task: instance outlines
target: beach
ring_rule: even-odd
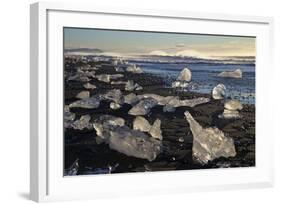
[[[101,81],[95,78],[91,78],[88,82],[97,87],[94,89],[87,89],[83,86],[85,82],[69,80],[65,77],[64,84],[64,102],[66,106],[78,100],[76,95],[82,91],[89,91],[91,96],[102,94],[114,89],[119,89],[124,96],[133,93],[137,95],[150,94],[156,94],[162,96],[178,96],[180,100],[191,99],[202,97],[211,99],[209,102],[190,107],[185,106],[177,107],[174,112],[163,112],[163,105],[155,105],[145,117],[151,125],[157,119],[161,119],[161,129],[163,138],[160,152],[155,159],[151,161],[127,155],[110,148],[107,143],[98,143],[96,139],[97,135],[95,129],[84,129],[80,130],[69,127],[64,129],[64,163],[65,175],[73,175],[68,171],[77,165],[75,175],[140,172],[153,171],[184,170],[218,168],[241,167],[248,167],[255,166],[255,105],[252,100],[243,104],[243,108],[240,112],[241,118],[237,119],[223,119],[218,116],[224,112],[224,104],[227,99],[218,100],[212,99],[211,93],[205,92],[197,92],[184,89],[178,89],[167,86],[167,79],[156,73],[150,72],[137,73],[120,71],[116,71],[112,61],[95,60],[91,61],[75,60],[65,57],[65,76],[69,76],[75,74],[77,67],[85,66],[96,67],[95,75],[107,74],[112,75],[118,74],[123,75],[117,81],[125,81],[132,80],[143,88],[142,89],[131,91],[125,90],[125,84],[113,84]],[[202,127],[216,127],[222,131],[227,136],[233,139],[236,151],[235,157],[220,157],[208,162],[207,164],[198,163],[192,155],[193,136],[184,114],[187,110]],[[90,115],[92,124],[100,115],[109,115],[124,118],[126,127],[133,128],[133,123],[135,116],[128,114],[133,105],[128,104],[124,104],[118,109],[110,109],[110,102],[102,101],[98,108],[90,109],[75,107],[70,108],[70,112],[75,114],[75,120],[79,120],[82,115]]]

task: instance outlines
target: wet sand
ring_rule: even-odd
[[[64,166],[67,170],[78,158],[79,167],[77,175],[108,173],[109,167],[115,167],[109,172],[116,173],[148,171],[180,170],[201,169],[227,167],[246,167],[255,166],[255,105],[244,105],[241,112],[242,118],[233,120],[219,119],[218,115],[222,113],[224,108],[224,100],[211,100],[210,102],[190,108],[188,107],[180,107],[176,108],[175,112],[168,113],[163,111],[163,106],[155,106],[145,118],[151,123],[158,118],[161,120],[161,127],[163,138],[163,146],[162,153],[158,155],[154,161],[150,162],[147,160],[130,157],[116,151],[110,149],[107,144],[96,144],[96,130],[83,130],[65,129],[64,142],[64,154],[65,162]],[[217,127],[223,131],[226,135],[232,137],[234,141],[237,154],[233,157],[225,158],[221,157],[210,162],[206,165],[202,165],[192,159],[192,147],[193,137],[188,124],[183,115],[187,109],[199,124],[204,127]],[[96,75],[101,74],[124,74],[124,78],[117,79],[123,81],[132,80],[142,86],[143,90],[132,92],[136,94],[152,93],[164,96],[178,96],[182,99],[191,99],[197,97],[211,97],[210,95],[184,91],[172,88],[165,87],[166,83],[161,77],[146,73],[137,74],[125,72],[116,72],[113,66],[104,62],[91,62],[91,66],[101,65],[100,69],[96,71]],[[127,104],[122,105],[121,109],[115,110],[110,109],[108,102],[102,101],[100,107],[96,109],[71,108],[70,111],[76,114],[75,120],[86,114],[91,114],[92,121],[101,115],[107,114],[123,118],[126,122],[126,125],[132,128],[132,123],[135,116],[129,115],[128,112],[132,106]],[[75,97],[80,91],[86,90],[81,82],[65,80],[65,106],[77,100]],[[125,85],[113,85],[99,81],[95,79],[91,79],[90,83],[94,84],[98,88],[90,91],[91,95],[104,93],[109,90],[114,89],[120,89],[124,95],[132,93],[124,89]],[[79,65],[84,65],[79,61],[78,63],[67,63],[66,72],[72,72],[72,68]],[[184,142],[179,142],[180,137],[184,138]]]

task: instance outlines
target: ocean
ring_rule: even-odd
[[[181,70],[186,67],[190,69],[192,73],[192,83],[196,86],[192,86],[192,91],[202,93],[210,93],[215,86],[220,83],[224,84],[227,90],[227,98],[236,99],[245,104],[255,104],[255,61],[254,57],[229,57],[209,59],[205,59],[186,57],[153,57],[134,58],[128,58],[127,61],[135,64],[142,68],[144,72],[151,73],[164,77],[166,80],[166,86],[170,87],[173,81],[175,81]],[[243,73],[242,79],[227,78],[217,77],[218,74],[223,71],[232,71],[239,68]]]

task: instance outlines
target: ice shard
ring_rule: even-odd
[[[224,133],[216,127],[212,128],[203,128],[192,116],[187,110],[184,114],[188,123],[189,123],[190,129],[193,135],[193,142],[192,153],[195,160],[202,164],[207,164],[208,162],[220,157],[234,157],[236,154],[234,142],[232,138],[228,137],[226,137]]]

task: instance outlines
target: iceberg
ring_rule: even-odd
[[[235,78],[242,78],[242,71],[241,69],[237,69],[233,71],[224,71],[218,74],[218,77]]]

